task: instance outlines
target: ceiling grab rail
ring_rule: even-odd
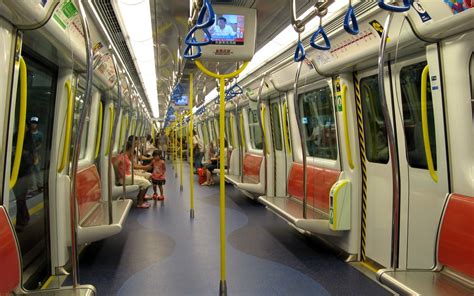
[[[120,79],[120,75],[116,58],[113,53],[111,56],[114,67],[116,77],[116,81],[118,101],[116,109],[117,110],[113,113],[117,115],[113,117],[113,122],[110,140],[108,144],[109,145],[108,150],[109,150],[108,159],[108,195],[108,211],[109,225],[113,224],[113,210],[112,205],[113,184],[115,184],[115,179],[112,178],[112,171],[114,168],[113,159],[112,161],[114,151],[115,139],[117,126],[119,121],[120,113],[122,105],[122,85]]]
[[[14,188],[17,182],[22,158],[24,141],[26,126],[27,100],[27,66],[23,58],[20,55],[19,59],[20,67],[19,66],[20,74],[20,103],[19,118],[17,136],[16,146],[14,158],[13,165],[9,182],[9,188],[10,190]]]
[[[427,82],[429,78],[429,65],[426,65],[422,71],[421,84],[421,108],[422,128],[423,140],[425,152],[425,155],[430,175],[432,179],[435,183],[438,183],[438,176],[434,168],[433,160],[430,143],[429,127],[428,123],[427,100],[427,91],[428,89]]]
[[[352,1],[350,0],[349,1],[348,8],[344,18],[344,24],[343,26],[346,32],[353,35],[357,35],[359,32],[359,28],[357,20],[355,13],[355,11],[352,5]],[[350,23],[352,22],[352,28],[350,24]]]
[[[88,21],[83,3],[83,0],[77,0],[78,8],[84,34],[84,39],[86,47],[86,62],[87,66],[86,71],[86,86],[84,98],[84,107],[81,111],[78,124],[78,129],[73,148],[73,156],[70,175],[71,184],[70,189],[70,219],[71,241],[71,267],[72,285],[75,289],[79,284],[79,271],[78,260],[77,237],[78,228],[77,217],[77,208],[76,199],[77,201],[76,190],[77,181],[76,179],[83,131],[86,119],[92,98],[91,94],[92,90],[93,76],[93,60],[94,56],[92,46],[92,42],[90,34]]]
[[[313,19],[314,17],[319,16],[323,13],[326,14],[328,8],[331,4],[335,2],[335,0],[330,0],[318,1],[314,6],[312,11],[302,19],[298,19],[296,15],[296,0],[290,0],[291,18],[291,22],[294,29],[297,33],[303,33],[305,29],[305,25]]]
[[[378,80],[380,96],[379,95],[384,121],[386,126],[389,149],[392,174],[392,189],[393,187],[392,197],[393,201],[392,206],[392,243],[391,266],[394,270],[398,267],[399,233],[399,229],[400,215],[399,210],[400,206],[399,187],[399,163],[396,145],[394,128],[392,124],[386,98],[384,80],[385,52],[389,30],[393,16],[393,12],[390,12],[387,17],[384,25],[384,29],[379,49],[378,66]]]

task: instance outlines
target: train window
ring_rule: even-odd
[[[19,172],[17,182],[10,192],[9,213],[16,230],[21,252],[23,269],[23,279],[24,287],[28,289],[36,289],[42,278],[35,278],[39,275],[44,276],[49,272],[49,232],[48,228],[49,222],[48,206],[49,202],[49,177],[50,163],[56,93],[56,72],[46,66],[31,58],[24,56],[27,67],[27,123]],[[19,91],[16,101],[15,124],[13,138],[13,149],[12,158],[15,153],[20,104]]]
[[[374,75],[361,79],[360,84],[362,105],[363,121],[365,138],[366,156],[368,161],[378,163],[388,163],[389,155],[387,133],[382,111],[382,107],[380,103],[378,83],[378,75]]]
[[[299,105],[303,118],[299,119],[303,122],[306,141],[307,153],[308,156],[330,159],[337,159],[337,145],[335,120],[331,88],[328,86],[299,95]]]
[[[425,153],[422,130],[421,113],[421,78],[422,72],[427,63],[424,62],[407,66],[402,68],[400,74],[401,93],[403,108],[404,128],[406,143],[408,163],[411,167],[423,169],[428,169]],[[428,121],[430,137],[430,143],[433,159],[435,170],[437,165],[436,156],[436,141],[432,98],[431,91],[431,86],[428,80],[427,89],[427,105]]]
[[[251,147],[254,149],[262,150],[263,148],[262,137],[262,133],[258,120],[258,115],[257,110],[249,109],[248,114],[250,136],[250,138]]]
[[[272,103],[271,106],[271,112],[272,126],[273,138],[274,146],[277,151],[282,151],[283,147],[282,139],[282,135],[280,121],[280,116],[279,103]]]

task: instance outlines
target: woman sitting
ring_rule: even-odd
[[[214,185],[215,183],[212,177],[212,174],[213,170],[219,167],[219,149],[218,144],[215,148],[212,141],[210,141],[209,146],[207,153],[208,153],[208,158],[209,162],[208,163],[205,167],[206,181],[201,185],[206,186]],[[216,141],[219,142],[219,140]]]

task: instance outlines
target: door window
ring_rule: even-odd
[[[263,148],[262,137],[262,133],[258,120],[258,114],[256,109],[249,109],[248,113],[249,125],[250,137],[251,147],[254,149],[262,150]]]
[[[49,275],[49,214],[48,209],[49,177],[51,150],[51,142],[53,129],[56,85],[56,72],[50,68],[27,56],[24,56],[27,67],[27,123],[19,172],[17,182],[10,192],[9,213],[16,230],[22,258],[23,278],[24,287],[28,289],[34,289],[38,288],[38,282],[42,282]],[[16,100],[15,121],[13,140],[13,156],[16,152],[16,146],[20,101],[20,92],[18,88],[18,95]]]
[[[387,136],[387,132],[383,116],[379,93],[378,82],[378,75],[374,75],[362,79],[360,82],[360,87],[362,106],[363,119],[366,153],[366,157],[368,161],[376,163],[388,163],[389,157],[389,153]]]
[[[279,103],[276,102],[271,104],[271,114],[273,136],[274,146],[277,151],[282,151],[283,149],[282,137],[280,120],[280,116]]]
[[[421,77],[424,67],[428,64],[425,62],[407,66],[402,68],[400,74],[401,93],[403,108],[403,118],[408,162],[411,167],[423,169],[428,169],[423,139],[421,115]],[[428,80],[427,87],[427,107],[429,135],[434,167],[436,171],[437,164],[436,157],[436,140],[433,107],[430,82]]]
[[[330,87],[328,86],[311,91],[299,95],[299,102],[300,114],[304,117],[297,119],[302,121],[304,127],[303,130],[305,134],[307,151],[307,156],[331,159],[337,159],[337,150],[336,129],[334,112],[332,95]]]

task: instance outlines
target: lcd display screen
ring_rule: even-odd
[[[179,99],[175,100],[175,105],[178,106],[187,106],[188,104],[188,96],[181,96]]]
[[[225,14],[217,14],[216,17],[216,21],[214,25],[208,29],[211,36],[211,43],[221,45],[244,45],[245,37],[245,15]]]

